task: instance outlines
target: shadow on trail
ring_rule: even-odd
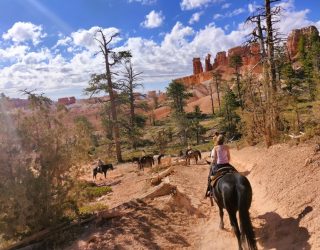
[[[128,249],[129,246],[139,244],[144,248],[149,249],[163,249],[164,246],[174,246],[174,248],[181,248],[190,247],[190,245],[184,237],[171,226],[177,225],[180,226],[187,226],[173,221],[172,217],[168,217],[167,214],[151,205],[141,200],[135,200],[123,204],[123,205],[127,211],[122,217],[107,220],[100,224],[97,230],[100,238],[99,249]]]
[[[255,230],[258,241],[263,248],[264,249],[302,249],[309,250],[312,248],[308,242],[310,235],[306,227],[300,227],[299,224],[302,218],[313,210],[311,206],[307,206],[298,216],[298,218],[296,219],[292,217],[288,218],[283,218],[278,214],[274,212],[268,212],[263,215],[256,217],[262,220],[261,227]]]

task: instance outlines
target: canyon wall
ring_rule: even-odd
[[[230,65],[230,58],[235,55],[241,56],[243,65],[240,69],[242,75],[249,73],[257,74],[258,75],[262,73],[262,66],[260,63],[260,49],[258,43],[254,43],[248,46],[240,46],[229,49],[228,52],[222,51],[217,53],[213,63],[210,62],[211,58],[210,54],[207,55],[205,59],[205,70],[204,72],[200,58],[193,58],[193,75],[186,76],[181,78],[175,79],[175,81],[185,84],[188,88],[198,84],[203,83],[212,79],[212,71],[219,71],[222,75],[223,80],[229,80],[233,78],[235,71]],[[296,60],[298,53],[298,47],[299,41],[302,36],[309,37],[313,35],[319,36],[319,32],[315,26],[310,26],[304,28],[293,30],[289,35],[287,39],[287,46],[288,54],[292,60]]]

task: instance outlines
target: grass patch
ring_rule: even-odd
[[[92,200],[96,198],[100,197],[109,193],[112,192],[112,188],[107,186],[103,186],[101,187],[88,187],[84,189],[83,193],[85,197],[89,200]]]
[[[96,212],[102,211],[108,209],[108,206],[104,204],[100,203],[95,203],[93,204],[88,204],[83,206],[79,208],[79,211],[80,215],[90,215]]]
[[[200,121],[200,123],[204,128],[208,129],[217,128],[219,123],[218,120],[219,119],[214,118],[216,119],[211,118],[211,119]]]
[[[109,193],[112,192],[112,188],[108,186],[98,186],[93,182],[84,181],[80,181],[79,183],[78,181],[76,188],[75,195],[77,195],[77,200],[81,202],[79,203],[85,203],[85,202],[94,200],[96,198],[100,197]]]

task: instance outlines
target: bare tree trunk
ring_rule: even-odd
[[[219,112],[221,112],[221,105],[220,94],[218,82],[216,82],[217,94],[219,108]]]
[[[278,91],[277,90],[276,79],[276,70],[274,58],[274,44],[273,29],[272,20],[271,5],[271,1],[269,0],[265,0],[266,20],[266,32],[267,35],[266,40],[268,50],[267,48],[268,57],[267,55],[268,60],[269,72],[269,76],[271,81],[271,85],[274,92]]]
[[[238,96],[240,104],[240,106],[242,109],[243,111],[243,104],[241,92],[240,85],[240,76],[239,69],[240,68],[236,67],[236,80],[237,84]]]
[[[104,47],[100,47],[102,52],[104,56],[106,74],[107,86],[107,90],[109,95],[111,107],[111,111],[112,123],[114,134],[114,138],[116,150],[116,154],[117,160],[118,162],[122,162],[120,139],[119,126],[117,118],[116,102],[113,90],[113,86],[112,82],[110,66],[109,59],[109,50],[108,45],[111,41],[113,37],[112,36],[109,42],[106,41],[106,37],[100,29],[99,33],[102,35],[103,42],[100,41],[100,44]]]
[[[116,154],[117,160],[118,162],[122,162],[121,147],[120,142],[119,123],[118,125],[116,106],[116,101],[114,95],[112,83],[111,74],[108,61],[108,57],[106,55],[105,59],[106,65],[106,70],[108,87],[108,91],[110,99],[111,107],[111,113],[112,117],[114,134],[114,138],[116,149]]]
[[[271,0],[265,0],[266,22],[266,33],[267,37],[266,38],[267,48],[268,70],[269,79],[271,87],[270,90],[270,109],[269,109],[271,121],[271,136],[273,137],[277,135],[280,124],[280,121],[277,100],[277,96],[276,98],[277,93],[276,70],[274,56],[274,43],[275,41],[273,31],[273,22],[272,18],[275,14],[271,9],[271,2],[276,2]]]
[[[210,82],[209,85],[209,89],[211,102],[212,114],[213,115],[215,115],[214,104],[213,96],[213,92],[212,87]]]

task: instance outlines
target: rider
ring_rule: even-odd
[[[102,166],[103,164],[104,166],[104,163],[99,157],[98,162],[98,168],[99,170]]]
[[[218,170],[219,169],[226,166],[229,166],[230,158],[230,151],[228,146],[223,144],[225,139],[223,135],[219,135],[217,138],[217,144],[213,149],[211,155],[213,165],[214,163],[211,173],[211,175],[214,175]]]
[[[217,135],[216,144],[212,150],[211,155],[212,163],[209,174],[208,179],[208,186],[206,194],[206,198],[210,193],[210,181],[211,181],[210,177],[216,174],[219,169],[223,167],[230,166],[229,161],[230,163],[230,151],[228,146],[224,144],[224,137],[222,134],[218,136]]]

